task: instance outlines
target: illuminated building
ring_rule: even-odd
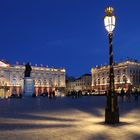
[[[63,69],[50,68],[41,66],[42,67],[32,66],[32,69],[31,76],[34,81],[35,91],[36,95],[40,94],[46,91],[57,89],[57,90],[66,88],[65,87],[65,69],[61,68]],[[7,97],[11,95],[13,93],[19,95],[17,94],[23,93],[23,88],[24,82],[23,84],[24,78],[25,65],[11,65],[3,61],[0,61],[0,97]]]
[[[80,77],[74,80],[70,81],[68,81],[66,85],[67,85],[66,88],[67,86],[67,91],[73,91],[73,90],[77,91],[81,90],[82,91],[86,91],[91,90],[91,82],[92,78],[91,80],[91,74],[85,74]]]
[[[130,88],[139,88],[140,84],[140,63],[136,62],[138,61],[127,60],[126,61],[115,64],[114,65],[114,71],[115,89],[116,91],[120,91],[122,88],[126,91]],[[109,86],[109,66],[98,66],[96,67],[91,69],[92,77],[92,89],[93,89],[99,92],[106,91],[108,90]]]

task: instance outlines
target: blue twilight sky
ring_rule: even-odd
[[[113,42],[114,52],[114,59],[117,61],[124,59],[128,56],[128,57],[140,60],[140,0],[0,0],[0,59],[4,59],[9,61],[11,63],[16,63],[16,61],[22,62],[32,62],[32,64],[41,64],[50,66],[61,67],[65,67],[68,75],[78,76],[89,72],[93,66],[108,63],[108,40],[107,33],[104,28],[103,20],[103,16],[105,15],[104,9],[109,5],[114,7],[117,19],[116,28],[114,32],[114,38]]]

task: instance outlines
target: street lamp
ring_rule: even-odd
[[[104,23],[106,31],[107,29],[109,40],[109,89],[107,93],[107,103],[105,111],[105,123],[110,124],[120,123],[119,122],[119,109],[117,103],[117,96],[115,92],[114,81],[114,72],[113,63],[114,65],[113,60],[113,49],[112,45],[113,31],[115,28],[115,24],[116,18],[113,14],[113,10],[115,10],[111,7],[108,7],[105,9],[106,15],[104,18]]]

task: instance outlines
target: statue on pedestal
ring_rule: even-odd
[[[31,96],[35,93],[34,82],[31,76],[31,73],[32,69],[29,63],[28,62],[25,66],[24,77],[24,96]]]
[[[29,63],[28,62],[25,66],[24,78],[25,77],[30,77],[30,76],[32,69]]]

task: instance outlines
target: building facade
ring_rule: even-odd
[[[131,89],[138,88],[139,88],[140,84],[140,63],[136,62],[138,61],[127,60],[126,61],[118,63],[114,65],[114,73],[115,89],[116,91],[120,91],[123,88],[126,92],[130,87]],[[91,69],[92,77],[92,89],[96,90],[94,91],[102,92],[107,91],[109,86],[109,66],[99,66]]]
[[[30,66],[32,67],[31,76],[34,81],[35,90],[35,94],[37,95],[42,93],[46,91],[52,90],[61,89],[65,88],[66,84],[65,83],[65,69],[60,69],[44,67]],[[7,97],[11,95],[12,93],[17,94],[23,93],[24,80],[24,76],[25,66],[23,65],[11,65],[3,61],[0,61],[0,97]]]
[[[66,85],[67,89],[67,91],[73,91],[73,90],[77,91],[81,90],[82,91],[86,91],[91,90],[91,80],[92,82],[91,74],[86,74],[82,75],[82,76],[78,78],[73,81],[68,81]]]

